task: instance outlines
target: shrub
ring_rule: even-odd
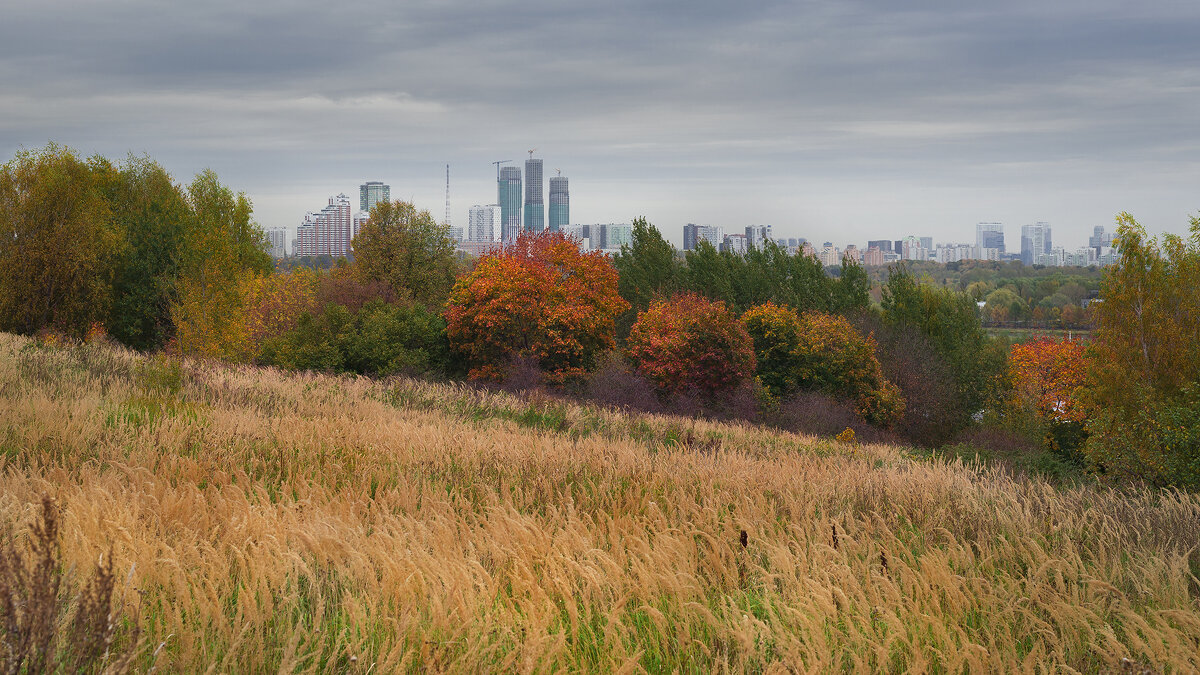
[[[851,404],[816,391],[802,391],[783,401],[766,415],[765,421],[775,427],[790,431],[826,437],[835,436],[847,429],[853,430],[858,441],[867,443],[892,441],[888,433],[867,424],[856,412]]]
[[[407,306],[387,305],[375,299],[353,314],[343,306],[330,304],[321,312],[315,315],[306,313],[300,317],[295,328],[282,336],[266,341],[260,359],[263,363],[295,370],[310,370],[330,372],[347,372],[379,376],[397,373],[418,374],[441,371],[447,366],[448,352],[444,320],[419,305]]]
[[[473,270],[460,278],[452,290],[446,313],[449,337],[453,348],[465,357],[473,378],[497,381],[505,379],[506,372],[516,358],[534,358],[551,382],[559,382],[584,374],[595,367],[600,356],[614,346],[614,318],[629,306],[617,292],[617,272],[602,252],[581,253],[576,243],[560,233],[524,234],[513,245],[482,255]]]
[[[628,365],[617,353],[613,352],[600,361],[600,365],[587,379],[584,392],[586,398],[601,404],[640,412],[653,413],[661,412],[663,408],[655,391],[654,385],[644,377],[631,371]]]
[[[853,402],[857,413],[871,423],[886,426],[898,420],[904,412],[904,401],[898,388],[883,376],[872,338],[864,337],[844,318],[813,311],[798,315],[792,310],[768,303],[748,310],[741,319],[754,342],[759,378],[774,396],[784,398],[799,390],[815,390]]]
[[[735,389],[753,375],[755,364],[753,345],[745,329],[726,308],[723,302],[714,302],[693,293],[683,293],[670,300],[656,300],[637,320],[631,329],[626,346],[627,355],[635,370],[648,378],[662,391],[669,394],[678,394],[693,388],[707,396]]]

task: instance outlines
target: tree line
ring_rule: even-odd
[[[1119,264],[1102,272],[1091,344],[1048,339],[1013,346],[984,332],[977,300],[1002,291],[1035,288],[1068,298],[1092,292],[1087,284],[1043,276],[994,287],[997,279],[939,283],[900,265],[874,288],[866,270],[848,261],[832,276],[815,260],[768,243],[742,256],[701,245],[681,256],[645,218],[634,221],[632,242],[613,257],[579,251],[577,243],[559,234],[531,235],[469,261],[456,256],[446,227],[404,201],[378,203],[354,242],[355,259],[325,270],[300,267],[274,272],[249,202],[205,170],[184,187],[149,158],[83,159],[68,149],[52,145],[19,153],[0,170],[0,329],[19,333],[80,339],[103,336],[133,348],[295,369],[382,375],[397,373],[553,388],[557,393],[643,409],[738,417],[831,436],[850,428],[858,436],[954,450],[1030,448],[1041,461],[1166,485],[1200,486],[1200,228],[1193,219],[1190,237],[1151,238],[1127,213],[1118,218]]]

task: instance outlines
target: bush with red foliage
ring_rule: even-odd
[[[459,278],[451,292],[446,311],[449,336],[453,348],[468,359],[472,378],[496,381],[504,380],[513,361],[523,358],[535,360],[551,383],[582,375],[595,367],[599,356],[614,346],[614,318],[629,306],[617,291],[617,271],[602,252],[581,253],[576,242],[559,233],[523,234],[514,244],[482,255],[472,271]]]
[[[744,327],[722,302],[714,302],[693,293],[682,293],[669,300],[657,300],[639,316],[632,328],[626,344],[626,353],[635,370],[654,382],[660,390],[669,394],[679,394],[693,389],[707,396],[734,390],[752,377],[755,369],[755,357],[752,342]]]

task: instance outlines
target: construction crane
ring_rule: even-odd
[[[514,160],[502,160],[493,162],[492,163],[497,166],[497,180],[499,180],[500,165],[506,163],[510,163]]]
[[[533,153],[537,150],[536,148],[534,149],[528,150],[529,155],[531,160],[532,158]]]
[[[561,177],[561,169],[556,168],[555,170],[558,177]]]

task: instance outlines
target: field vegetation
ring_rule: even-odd
[[[273,369],[146,356],[101,342],[61,346],[0,334],[0,525],[14,549],[32,560],[44,494],[53,500],[61,552],[61,631],[94,592],[86,590],[99,560],[109,568],[115,625],[99,664],[120,665],[118,656],[132,652],[134,670],[256,672],[808,670],[898,672],[1157,670],[1182,673],[1200,669],[1200,498],[1187,493],[1137,487],[1061,486],[961,459],[916,458],[896,446],[862,444],[687,418],[633,414],[551,398],[407,379],[284,373]],[[4,584],[4,597],[23,597],[18,574]]]

